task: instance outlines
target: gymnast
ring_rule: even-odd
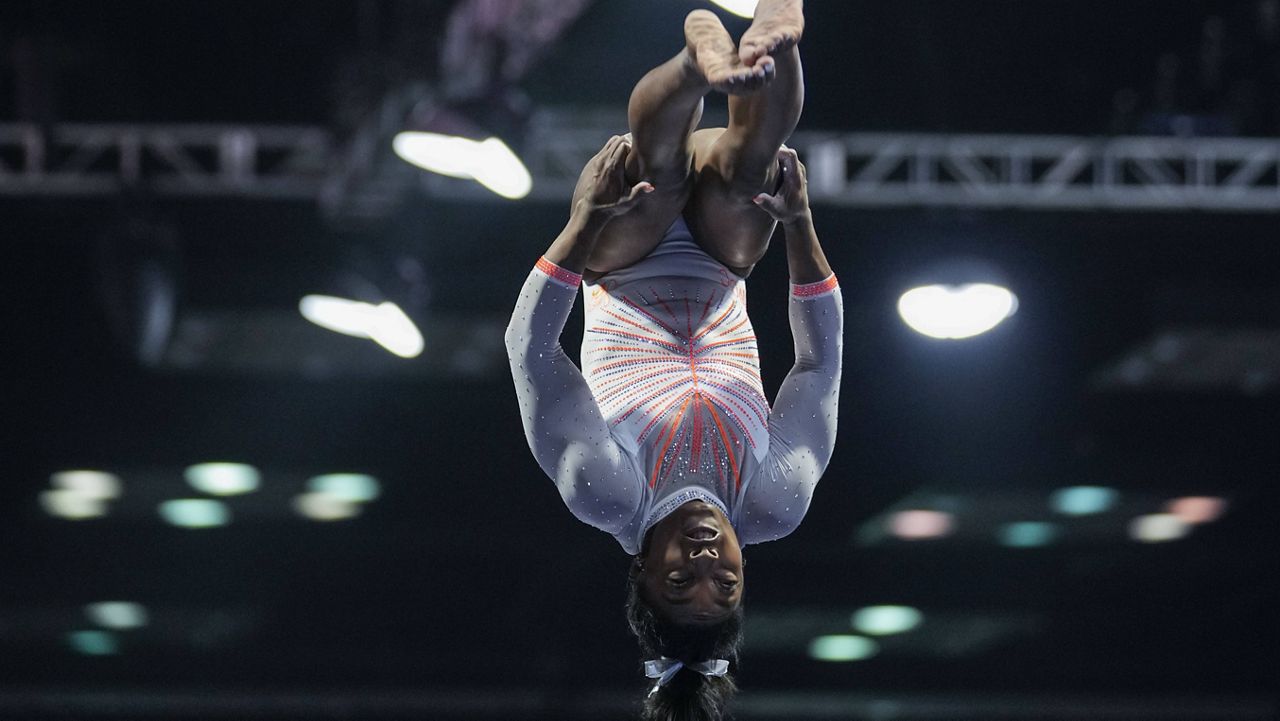
[[[641,78],[629,100],[630,135],[613,137],[585,166],[576,186],[568,224],[537,262],[522,289],[505,337],[527,442],[575,517],[614,536],[631,558],[626,613],[653,684],[644,702],[643,719],[719,719],[736,688],[730,673],[738,664],[745,582],[742,547],[784,537],[800,524],[835,443],[842,340],[842,294],[818,241],[808,203],[805,169],[785,143],[800,118],[804,89],[798,45],[804,26],[801,0],[761,0],[752,24],[737,46],[713,12],[697,9],[685,19],[685,49]],[[745,279],[764,253],[777,224],[783,225],[791,285],[789,312],[796,359],[771,407],[762,390],[756,338],[745,308]],[[581,285],[586,321],[580,371],[565,354],[558,340]],[[729,95],[729,127],[697,130],[705,95],[713,89]]]

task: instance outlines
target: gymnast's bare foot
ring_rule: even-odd
[[[769,61],[779,53],[786,51],[798,43],[804,31],[803,0],[760,0],[755,11],[752,24],[740,40],[739,47],[740,60],[744,67],[754,68],[760,65],[762,60]]]
[[[744,66],[731,37],[717,16],[708,10],[694,10],[686,17],[685,30],[688,55],[695,67],[712,89],[729,94],[744,94],[752,92],[766,83],[773,75],[773,65],[771,61],[757,63],[752,66]]]

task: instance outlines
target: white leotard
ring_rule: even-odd
[[[566,505],[581,520],[613,535],[628,553],[638,553],[646,530],[684,503],[700,499],[718,506],[727,515],[743,545],[777,539],[790,533],[802,521],[817,482],[829,460],[835,439],[841,360],[842,302],[835,276],[810,285],[792,285],[790,315],[797,361],[782,385],[772,411],[763,393],[755,335],[745,309],[745,282],[702,251],[679,219],[652,253],[639,263],[584,284],[587,310],[581,372],[566,356],[558,340],[577,293],[581,277],[541,259],[527,278],[505,337],[528,443],[541,467],[555,482]]]

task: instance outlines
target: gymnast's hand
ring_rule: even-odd
[[[807,176],[805,167],[798,159],[797,153],[791,148],[784,146],[777,152],[781,175],[780,187],[775,195],[761,193],[752,200],[778,222],[786,224],[809,218],[810,212],[807,188]]]
[[[612,218],[626,213],[635,207],[642,196],[654,190],[654,186],[645,180],[629,187],[625,177],[625,167],[631,148],[630,140],[622,136],[614,136],[605,145],[587,164],[579,179],[575,197],[580,199],[574,212],[580,210],[602,219]]]

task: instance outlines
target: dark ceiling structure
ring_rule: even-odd
[[[570,181],[598,143],[622,129],[630,85],[680,47],[682,16],[707,2],[335,0],[195,3],[16,1],[0,5],[0,218],[7,354],[0,495],[0,719],[628,719],[646,686],[622,613],[626,554],[569,515],[526,449],[500,337],[521,281],[565,221]],[[809,96],[795,145],[816,168],[815,222],[845,293],[846,351],[837,449],[803,526],[786,540],[753,547],[738,719],[1270,719],[1276,716],[1280,349],[1280,4],[1273,0],[810,2],[803,48]],[[503,135],[530,160],[535,193],[507,201],[460,180],[430,177],[392,155],[389,134],[425,103]],[[934,341],[907,328],[894,309],[902,291],[974,262],[995,270],[1019,298],[1018,312],[991,332],[966,341]],[[307,323],[296,310],[307,293],[394,302],[421,327],[426,350],[413,360]],[[772,250],[748,283],[766,390],[771,396],[791,363],[784,258]],[[257,490],[224,498],[230,524],[185,528],[156,510],[174,499],[217,496],[191,488],[189,467],[206,462],[252,464]],[[820,638],[848,644],[858,609],[890,605],[919,611],[917,627],[876,637],[870,658],[824,661]],[[108,471],[120,483],[79,520],[57,500],[69,469]],[[300,501],[323,475],[374,476],[379,492],[341,511]],[[1213,499],[1213,518],[1139,540],[1138,522],[1185,498]],[[902,513],[945,514],[954,532],[934,539],[894,535]],[[1103,493],[1092,510],[1062,505],[1072,489]],[[573,358],[583,329],[577,310],[564,337]],[[724,115],[709,97],[708,123]]]

